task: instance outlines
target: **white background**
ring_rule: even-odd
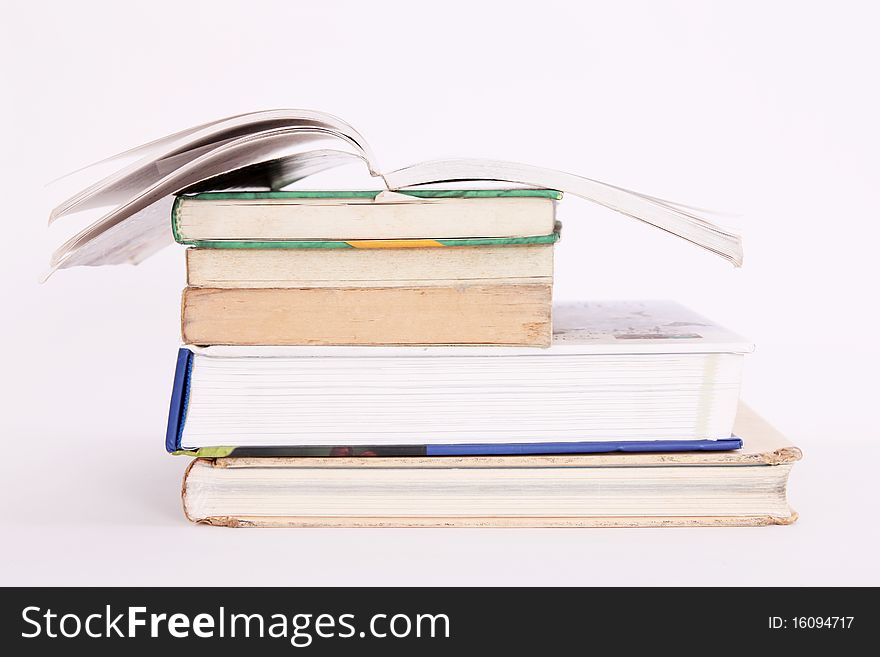
[[[878,279],[880,154],[877,13],[872,3],[742,2],[387,3],[375,2],[153,2],[14,3],[4,10],[0,58],[3,68],[3,376],[0,574],[1,584],[879,584],[876,485],[880,361]],[[789,498],[802,517],[794,526],[755,529],[563,530],[228,530],[190,525],[181,514],[178,485],[187,460],[166,456],[162,443],[178,336],[179,293],[184,284],[182,247],[171,247],[140,266],[66,270],[39,286],[51,250],[82,221],[73,217],[47,230],[47,211],[58,199],[43,183],[90,162],[184,127],[236,113],[278,107],[320,109],[346,118],[368,138],[386,171],[426,159],[461,156],[508,159],[563,169],[655,195],[738,215],[724,218],[745,234],[745,266],[739,270],[681,240],[573,197],[560,206],[565,235],[558,247],[557,299],[674,298],[755,340],[759,350],[748,359],[742,396],[803,448],[806,457],[793,471]],[[347,175],[375,187],[360,170]]]

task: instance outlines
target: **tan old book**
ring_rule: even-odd
[[[553,244],[519,246],[482,246],[453,248],[325,249],[229,249],[193,248],[186,250],[187,284],[192,287],[237,288],[374,287],[417,287],[488,283],[501,280],[513,282],[551,284],[553,273]]]
[[[537,456],[500,456],[233,458],[195,459],[187,469],[181,489],[186,518],[196,522],[234,527],[647,527],[670,526],[753,526],[794,523],[798,515],[788,506],[787,487],[790,470],[802,453],[749,408],[741,404],[735,430],[745,441],[742,449],[728,452],[626,453]]]
[[[434,287],[351,288],[261,288],[249,289],[185,288],[182,300],[182,336],[185,343],[199,345],[471,345],[549,346],[551,340],[551,284],[486,284]]]

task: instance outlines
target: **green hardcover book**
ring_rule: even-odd
[[[395,248],[551,244],[558,240],[558,227],[555,221],[555,204],[562,196],[561,192],[543,189],[500,189],[496,190],[419,190],[402,192],[352,191],[215,192],[178,196],[172,208],[172,227],[175,240],[183,244],[206,248],[262,249],[297,248]]]

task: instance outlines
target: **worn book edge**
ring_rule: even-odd
[[[519,516],[515,517],[490,516],[458,517],[441,516],[431,517],[306,516],[212,516],[198,519],[186,516],[193,523],[236,528],[250,527],[279,528],[638,528],[661,527],[754,527],[776,525],[789,525],[797,521],[798,515],[793,509],[788,516],[606,516],[560,517]]]
[[[531,283],[524,285],[513,285],[498,281],[488,285],[371,288],[365,287],[300,288],[219,288],[185,287],[181,297],[181,335],[184,342],[190,344],[253,346],[269,344],[287,345],[362,346],[430,346],[439,344],[460,346],[475,345],[498,345],[544,347],[550,346],[552,338],[552,308],[551,303],[552,285],[545,283]],[[385,337],[373,339],[361,336],[356,339],[323,337],[317,333],[310,335],[288,335],[283,328],[278,330],[285,335],[267,338],[264,332],[257,331],[258,337],[241,335],[228,328],[219,330],[225,335],[218,338],[217,329],[205,316],[217,317],[213,310],[204,311],[204,300],[216,296],[227,299],[247,299],[250,305],[248,312],[255,317],[258,312],[265,315],[267,305],[264,297],[268,292],[285,297],[288,303],[298,294],[313,296],[350,293],[361,296],[370,295],[386,303],[381,297],[410,295],[411,299],[430,295],[443,301],[443,293],[484,301],[483,308],[502,308],[491,295],[532,295],[530,301],[535,307],[529,315],[514,316],[518,323],[505,326],[511,335],[506,339],[495,335],[483,337],[472,329],[463,336],[452,339],[408,335],[396,340]],[[210,324],[212,333],[208,336],[200,335],[193,325]],[[354,326],[351,316],[341,316],[340,325],[347,328]],[[532,314],[536,317],[528,322]]]
[[[447,456],[403,457],[233,457],[223,454],[230,447],[219,447],[216,457],[210,452],[198,451],[198,456],[207,458],[213,467],[222,468],[310,468],[314,469],[356,467],[362,469],[407,468],[489,468],[494,467],[517,468],[547,467],[562,468],[649,466],[663,467],[676,466],[771,466],[790,464],[801,460],[802,454],[799,448],[792,446],[755,454],[743,454],[736,451],[705,451],[649,453],[617,452],[568,455],[514,456]],[[192,451],[180,453],[195,455]]]
[[[362,458],[234,458],[194,459],[188,466],[184,475],[181,497],[186,517],[195,523],[232,527],[402,527],[484,527],[489,528],[644,527],[751,526],[786,525],[796,522],[798,515],[793,509],[787,516],[585,516],[581,517],[489,516],[421,516],[374,517],[368,516],[215,516],[194,519],[187,513],[185,501],[187,476],[198,461],[218,468],[257,467],[338,468],[342,467],[377,468],[411,467],[432,468],[527,467],[617,467],[636,466],[675,467],[702,465],[772,467],[791,464],[802,459],[802,452],[747,406],[741,403],[734,428],[747,438],[746,448],[733,452],[698,452],[647,454],[599,454],[528,456]]]

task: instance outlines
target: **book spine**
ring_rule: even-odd
[[[193,359],[193,354],[189,349],[180,348],[178,352],[170,403],[165,445],[168,452],[174,452],[180,449],[180,439],[185,419],[189,388],[189,382]]]
[[[179,216],[181,204],[184,202],[184,197],[180,196],[176,196],[173,202],[171,213],[171,226],[173,238],[177,243],[184,244],[186,243],[181,236],[179,232]]]

